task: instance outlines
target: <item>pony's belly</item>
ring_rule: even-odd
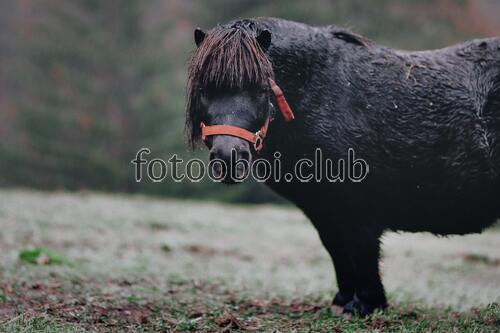
[[[458,188],[444,183],[427,188],[422,186],[406,190],[400,188],[392,190],[387,188],[388,193],[379,196],[370,202],[371,207],[375,212],[379,223],[391,229],[405,231],[426,231],[438,234],[462,234],[480,232],[486,227],[494,223],[500,216],[500,188],[498,181],[495,186],[491,183],[475,184],[475,186]]]

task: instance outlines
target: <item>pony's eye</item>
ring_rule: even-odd
[[[202,103],[206,104],[208,102],[208,98],[206,97],[208,97],[207,92],[205,89],[201,88],[199,88],[198,91],[200,98],[202,102]]]
[[[267,88],[263,88],[259,90],[258,93],[259,96],[263,97],[268,94],[269,90]]]

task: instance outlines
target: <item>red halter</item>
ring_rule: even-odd
[[[201,122],[202,140],[205,141],[207,136],[218,135],[229,135],[241,138],[253,144],[255,151],[258,152],[263,148],[263,141],[266,135],[270,120],[269,116],[262,127],[257,132],[253,133],[243,128],[230,125],[214,125],[208,126]],[[275,82],[275,81],[269,78],[270,87],[275,97],[279,109],[286,122],[294,120],[294,115],[284,96],[282,91]]]

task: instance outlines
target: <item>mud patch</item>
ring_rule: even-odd
[[[462,256],[462,260],[466,262],[483,265],[494,267],[499,267],[500,265],[500,259],[498,258],[490,258],[489,256],[478,254],[466,254]]]
[[[188,245],[184,247],[184,250],[195,256],[204,256],[208,257],[215,256],[219,256],[234,257],[239,259],[243,261],[252,261],[253,257],[246,254],[242,254],[235,250],[221,250],[211,247],[204,246],[200,245]]]

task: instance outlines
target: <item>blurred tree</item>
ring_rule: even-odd
[[[126,168],[137,147],[154,143],[161,129],[160,124],[168,123],[169,113],[165,112],[160,90],[154,88],[157,74],[164,70],[160,55],[161,49],[157,47],[161,34],[147,33],[142,24],[142,16],[146,3],[129,0],[96,1],[88,0],[67,1],[61,0],[53,0],[42,3],[34,2],[24,9],[31,15],[22,30],[18,31],[19,41],[16,45],[16,59],[11,62],[12,67],[8,74],[17,115],[17,130],[23,134],[22,147],[1,145],[4,182],[47,187],[65,187],[75,189],[85,187],[116,190],[129,189],[135,185]]]
[[[141,147],[148,147],[153,151],[149,158],[160,157],[167,158],[175,152],[184,158],[195,156],[206,158],[206,151],[188,152],[183,135],[186,63],[193,45],[192,33],[196,25],[206,29],[237,17],[274,16],[318,25],[333,24],[349,27],[385,45],[411,49],[437,48],[469,38],[500,34],[500,23],[496,14],[500,9],[500,2],[493,0],[383,0],[372,2],[361,0],[282,0],[278,1],[248,0],[237,1],[227,0],[196,1],[192,0],[71,0],[3,0],[0,5],[0,185],[77,189],[87,188],[115,191],[138,191],[161,195],[218,199],[239,202],[263,202],[277,199],[266,189],[251,182],[237,186],[223,186],[207,181],[199,183],[175,183],[171,181],[160,184],[148,182],[136,183],[133,176],[134,170],[130,162]]]

